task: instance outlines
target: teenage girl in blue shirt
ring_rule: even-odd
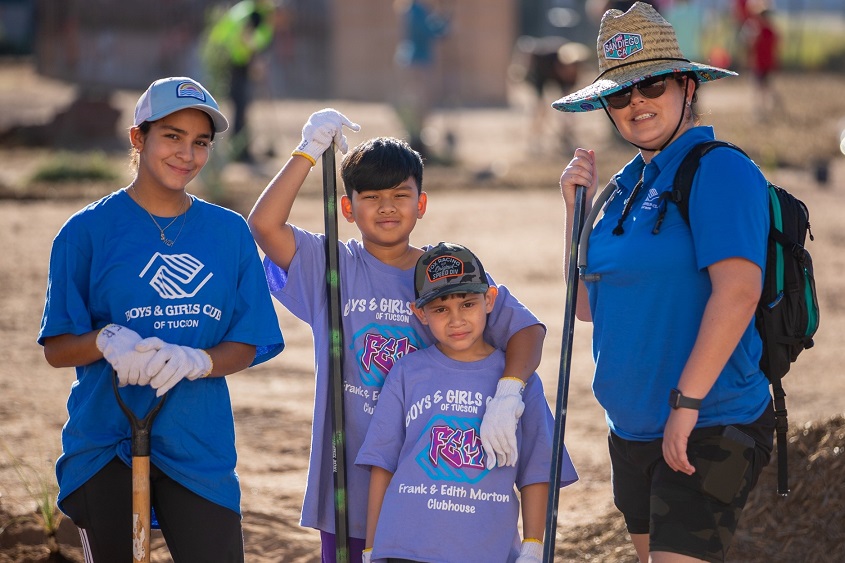
[[[53,367],[75,367],[77,376],[68,398],[68,419],[62,431],[62,454],[57,463],[58,506],[79,527],[86,561],[104,562],[129,561],[141,555],[133,545],[131,428],[114,395],[113,382],[117,376],[123,401],[141,419],[163,396],[167,398],[152,425],[150,463],[151,503],[174,561],[244,561],[232,409],[225,377],[279,354],[284,345],[254,241],[242,216],[186,193],[186,187],[208,161],[214,136],[229,126],[213,98],[198,82],[184,76],[155,80],[138,101],[129,135],[136,174],[131,184],[85,207],[68,220],[53,241],[45,308],[38,340]]]

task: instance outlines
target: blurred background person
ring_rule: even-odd
[[[212,77],[212,81],[220,88],[227,86],[228,95],[233,106],[233,119],[231,139],[233,160],[244,162],[253,162],[253,156],[250,151],[250,135],[247,126],[247,111],[252,95],[252,81],[257,80],[263,72],[258,56],[271,45],[274,33],[274,18],[275,6],[273,0],[242,0],[227,10],[218,18],[214,19],[208,35],[204,51],[206,69]]]
[[[771,82],[771,76],[778,67],[778,57],[779,35],[772,19],[772,10],[763,2],[758,2],[749,5],[749,14],[739,34],[746,49],[747,64],[752,73],[755,117],[759,120],[765,120],[774,110],[783,108],[779,97]]]
[[[399,98],[396,102],[396,111],[401,122],[406,131],[409,144],[425,158],[431,155],[422,138],[422,131],[433,104],[435,77],[435,43],[449,32],[450,16],[445,11],[433,9],[429,2],[418,0],[396,0],[395,7],[402,18],[403,38],[398,45],[394,59],[399,71]]]
[[[513,62],[509,71],[512,78],[526,83],[531,89],[531,115],[527,136],[526,148],[529,154],[536,154],[545,150],[553,154],[574,151],[578,144],[574,134],[574,123],[571,115],[565,114],[558,120],[548,120],[549,105],[556,99],[573,91],[577,83],[580,70],[592,56],[592,49],[581,43],[572,41],[560,36],[546,36],[542,37],[520,36],[516,43]]]

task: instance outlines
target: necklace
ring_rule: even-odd
[[[135,183],[133,182],[130,186],[139,205],[148,215],[160,233],[160,239],[167,247],[172,247],[180,235],[185,224],[188,198],[186,196],[180,209],[180,213],[171,220],[172,221],[162,228],[158,223],[154,216],[144,207],[135,188]],[[176,235],[173,239],[168,239],[165,234],[165,231],[175,223],[181,215],[183,219],[180,228]]]

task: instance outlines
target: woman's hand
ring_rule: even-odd
[[[562,195],[566,205],[570,209],[574,207],[575,201],[575,193],[576,187],[580,185],[587,187],[586,201],[591,202],[596,194],[598,186],[598,173],[595,161],[595,151],[580,148],[575,151],[573,158],[564,170],[560,179],[560,186]]]
[[[148,385],[149,379],[144,376],[150,361],[155,355],[153,351],[136,349],[136,345],[142,340],[140,335],[127,327],[111,323],[97,333],[96,342],[97,347],[116,372],[120,386],[133,385]]]
[[[687,455],[688,438],[697,421],[699,412],[695,409],[679,408],[671,411],[665,427],[662,447],[664,459],[671,469],[691,475],[695,472],[695,467],[690,464]]]
[[[143,340],[136,344],[135,349],[144,352],[154,352],[154,355],[147,365],[146,374],[149,379],[149,384],[152,388],[157,390],[156,395],[160,397],[175,386],[182,379],[194,380],[208,376],[213,368],[213,362],[211,356],[204,350],[190,347],[167,343],[156,337],[152,337]]]

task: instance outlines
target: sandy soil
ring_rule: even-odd
[[[555,404],[564,312],[563,255],[563,215],[556,182],[570,154],[559,149],[556,131],[530,131],[530,98],[516,86],[510,108],[454,109],[437,113],[431,121],[441,133],[451,129],[457,136],[457,167],[429,166],[425,175],[431,203],[412,240],[416,245],[450,239],[473,248],[499,283],[505,284],[549,326],[540,372],[551,404]],[[61,225],[77,208],[123,184],[23,187],[28,174],[52,155],[53,149],[1,147],[0,192],[0,336],[0,561],[47,561],[46,549],[33,531],[12,534],[33,514],[42,487],[54,487],[53,462],[60,452],[59,433],[66,416],[65,403],[74,371],[49,368],[36,341],[42,309],[51,240]],[[721,136],[744,146],[760,162],[782,166],[766,170],[772,179],[788,187],[810,206],[815,242],[811,243],[822,313],[816,348],[803,354],[787,379],[789,416],[794,426],[843,413],[844,378],[840,377],[839,335],[845,330],[845,253],[845,238],[839,228],[844,209],[845,157],[837,156],[838,124],[845,114],[837,102],[845,77],[809,76],[831,97],[808,102],[799,83],[809,77],[783,76],[775,84],[784,91],[786,110],[763,124],[751,119],[749,84],[738,78],[703,93],[704,122],[715,124]],[[319,535],[297,525],[307,466],[313,391],[313,350],[309,328],[277,306],[288,349],[270,362],[229,378],[235,412],[248,562],[318,562]],[[583,546],[560,560],[630,561],[633,553],[625,546],[623,530],[613,516],[603,414],[591,393],[590,325],[576,324],[565,440],[582,480],[561,492],[557,541],[559,549]],[[279,154],[251,167],[232,164],[223,169],[224,202],[245,214],[298,138],[300,127],[311,111],[332,104],[365,127],[360,134],[350,136],[351,145],[373,135],[400,134],[394,115],[385,105],[334,101],[257,102],[253,110],[260,122],[256,147]],[[0,64],[0,128],[49,118],[72,98],[72,87],[35,76],[26,66]],[[617,142],[602,115],[577,116],[572,134],[580,144],[600,149],[605,177],[634,153]],[[318,171],[314,172],[293,211],[293,222],[310,230],[322,230]],[[71,560],[81,560],[72,525],[65,521],[61,531],[62,553]],[[818,157],[832,158],[829,184],[818,184],[812,172]],[[114,99],[127,118],[138,92],[119,92]],[[170,561],[160,536],[155,538],[154,561]],[[589,548],[602,542],[621,546],[611,554]],[[585,530],[599,523],[604,534],[585,539]],[[564,118],[550,109],[546,120],[559,127]],[[208,185],[198,181],[195,192],[208,196]],[[356,233],[343,223],[340,235],[351,238]],[[122,164],[122,150],[112,157]]]

